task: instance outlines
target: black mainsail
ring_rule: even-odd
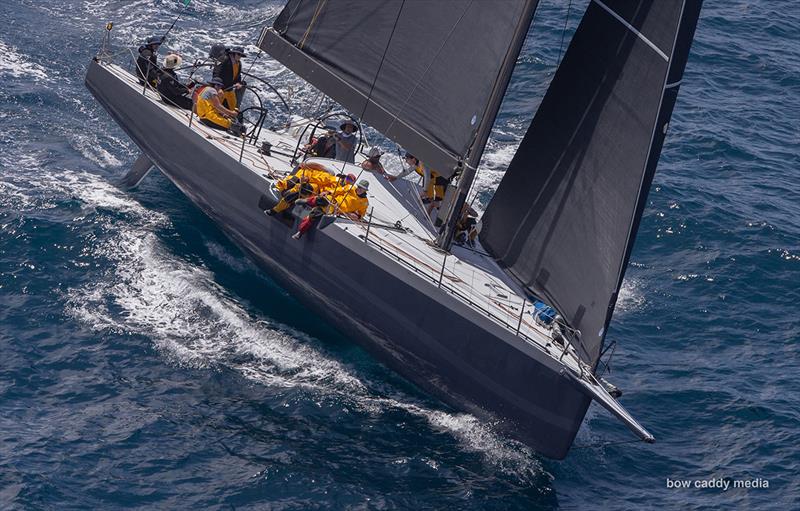
[[[527,31],[538,0],[382,0],[289,0],[273,25],[262,33],[258,46],[386,136],[402,145],[443,176],[451,177],[460,164],[481,153],[492,124],[501,98],[521,45],[520,41]]]
[[[580,331],[581,356],[590,364],[596,364],[616,301],[674,106],[700,10],[702,0],[592,0],[526,134],[484,216],[481,243],[523,286],[556,307],[570,326]]]

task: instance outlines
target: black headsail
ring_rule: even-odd
[[[678,91],[701,6],[701,0],[593,0],[589,6],[527,132],[483,218],[482,243],[517,280],[558,309],[570,326],[580,330],[581,357],[590,364],[596,364],[624,275]]]
[[[486,124],[491,128],[497,109],[493,97],[503,94],[510,70],[507,64],[509,54],[513,65],[519,50],[516,44],[520,30],[526,33],[538,0],[289,0],[271,28],[262,33],[258,46],[386,136],[406,147],[429,166],[444,176],[450,177],[469,153],[481,153],[486,139],[477,143]]]

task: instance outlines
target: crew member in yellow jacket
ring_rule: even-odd
[[[387,176],[390,182],[415,172],[423,178],[423,192],[421,196],[422,203],[427,205],[427,210],[429,215],[435,207],[439,207],[444,198],[449,180],[428,167],[417,158],[410,153],[406,153],[404,158],[405,164],[405,168],[400,174]]]
[[[333,185],[326,188],[323,190],[328,192],[331,197],[335,196],[346,191],[355,190],[356,176],[351,173],[346,175],[342,174],[337,175],[337,181]]]
[[[293,175],[276,183],[276,187],[281,193],[281,199],[275,206],[265,213],[271,216],[277,213],[281,213],[293,206],[297,200],[309,197],[320,191],[317,187],[309,182],[309,177],[301,175],[302,176]]]
[[[212,78],[209,82],[209,86],[205,87],[199,95],[197,99],[196,112],[202,123],[215,129],[226,130],[231,126],[232,120],[237,117],[237,111],[229,109],[222,105],[221,100],[223,85],[222,79],[217,78]]]
[[[295,172],[294,175],[308,178],[308,181],[320,191],[333,189],[336,185],[337,181],[337,177],[335,176],[322,165],[315,162],[303,162]]]
[[[351,186],[341,189],[333,195],[333,202],[335,206],[335,211],[348,217],[354,220],[360,220],[366,215],[369,202],[367,196],[367,192],[370,184],[367,180],[360,180],[354,190]]]

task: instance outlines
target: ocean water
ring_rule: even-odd
[[[134,192],[121,191],[116,183],[135,158],[138,150],[83,87],[83,77],[107,21],[114,21],[113,43],[119,48],[167,28],[180,11],[179,1],[9,0],[0,3],[0,246],[0,509],[680,509],[796,509],[800,507],[800,386],[798,382],[800,315],[800,8],[791,0],[706,2],[676,109],[609,336],[617,344],[610,379],[626,391],[622,401],[657,437],[657,444],[626,443],[632,435],[601,409],[592,406],[570,454],[564,461],[547,460],[494,431],[492,425],[445,407],[393,374],[300,305],[245,258],[167,179],[155,172]],[[564,26],[568,37],[585,5],[543,0],[488,148],[478,180],[479,203],[485,204],[510,159],[556,67]],[[282,7],[278,1],[194,0],[166,44],[190,59],[203,56],[212,42],[251,44]],[[315,91],[264,55],[252,67],[309,108],[318,100]],[[755,488],[733,488],[737,481],[755,481]],[[697,487],[718,480],[729,489]],[[674,481],[688,481],[690,488],[674,488]]]

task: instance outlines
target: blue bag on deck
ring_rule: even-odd
[[[537,300],[534,304],[534,309],[531,313],[534,317],[535,321],[540,324],[547,326],[551,325],[556,315],[556,311],[551,307],[543,302]]]

